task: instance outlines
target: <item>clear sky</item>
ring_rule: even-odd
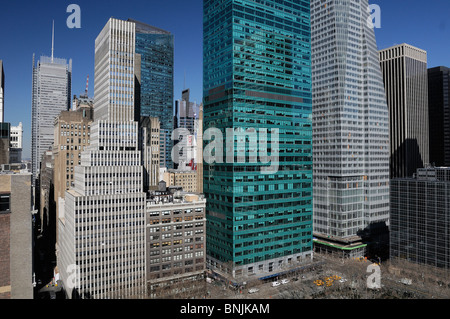
[[[90,76],[89,95],[93,97],[94,69],[94,42],[96,37],[111,16],[120,19],[132,18],[172,32],[175,37],[175,99],[180,98],[184,84],[191,89],[191,99],[200,102],[202,97],[202,0],[56,0],[23,0],[19,1],[2,1],[0,8],[0,57],[3,61],[6,79],[5,120],[13,125],[24,124],[24,158],[30,157],[32,56],[51,55],[52,21],[55,20],[55,57],[73,60],[72,95],[84,93],[87,75]],[[380,50],[396,44],[407,43],[428,51],[428,67],[443,65],[450,66],[450,0],[371,0],[370,3],[379,5],[381,9],[381,28],[376,30],[377,43]],[[68,5],[74,3],[81,7],[81,29],[69,29],[65,23],[70,14],[66,12]]]

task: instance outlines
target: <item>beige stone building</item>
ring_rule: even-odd
[[[81,160],[81,153],[90,143],[91,126],[93,118],[93,102],[89,99],[81,99],[75,98],[73,104],[74,108],[69,111],[64,111],[55,119],[54,132],[55,139],[53,148],[54,162],[54,172],[53,176],[54,190],[54,200],[56,204],[56,212],[58,212],[58,198],[64,198],[66,190],[69,190],[74,180],[74,167],[80,164]]]
[[[2,172],[0,175],[0,299],[33,299],[33,283],[32,228],[31,185],[31,174],[25,173]]]
[[[160,157],[160,122],[158,118],[150,117],[142,117],[140,124],[141,136],[142,140],[140,143],[142,150],[142,163],[144,168],[143,181],[145,191],[157,189],[159,181]]]
[[[169,170],[163,173],[163,179],[166,183],[166,187],[177,186],[182,187],[183,191],[187,192],[202,193],[198,188],[198,171],[190,170]]]

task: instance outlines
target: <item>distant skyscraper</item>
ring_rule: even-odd
[[[100,33],[95,42],[95,81],[94,122],[91,127],[91,138],[90,145],[81,155],[81,164],[74,168],[74,187],[67,191],[64,200],[60,199],[60,206],[65,210],[59,212],[58,264],[63,282],[69,296],[96,299],[141,298],[146,296],[145,229],[145,217],[146,195],[143,191],[143,170],[138,138],[138,124],[135,120],[135,23],[111,18]],[[75,275],[77,280],[71,281],[71,275]]]
[[[193,147],[193,154],[186,154],[187,157],[183,160],[179,158],[177,162],[173,163],[174,168],[178,168],[185,169],[186,166],[190,166],[192,169],[196,169],[194,164],[197,154],[195,153],[198,146],[197,141],[198,132],[195,130],[198,129],[198,114],[199,106],[194,102],[190,102],[190,90],[188,89],[183,90],[181,99],[175,102],[175,121],[174,128],[178,130],[178,138],[183,139],[180,141],[188,144],[188,147]],[[179,140],[174,143],[180,142]]]
[[[342,253],[358,256],[364,253],[364,245],[361,241],[361,232],[387,223],[389,218],[389,121],[382,76],[380,68],[374,31],[367,23],[369,17],[367,0],[358,1],[350,0],[337,1],[325,0],[311,0],[312,52],[314,174],[314,232],[317,239],[316,243],[335,247]]]
[[[61,111],[65,111],[69,109],[71,104],[71,90],[72,60],[68,62],[64,59],[58,59],[53,57],[47,57],[43,56],[36,64],[33,55],[32,92],[32,119],[31,142],[33,185],[39,173],[40,161],[43,154],[51,147],[54,140],[54,121]]]
[[[160,167],[172,167],[171,153],[173,144],[172,139],[174,109],[173,105],[174,101],[174,37],[170,32],[130,19],[128,21],[133,22],[136,26],[135,50],[136,56],[135,62],[136,86],[136,105],[137,103],[136,119],[142,123],[148,117],[158,118],[160,122]]]
[[[197,114],[196,113],[198,109],[198,105],[190,100],[190,89],[185,89],[187,90],[183,90],[181,100],[177,100],[175,103],[176,107],[175,108],[176,110],[177,124],[176,128],[183,128],[188,129],[191,135],[194,135],[194,124]]]
[[[429,163],[429,144],[428,99],[427,62],[427,52],[407,44],[402,44],[379,51],[379,55],[384,81],[390,117],[390,178],[410,177],[420,168]]]
[[[1,59],[0,62],[0,123],[4,122],[4,107],[5,89],[5,77],[3,65],[3,61]]]
[[[442,66],[428,69],[429,122],[430,163],[435,164],[437,166],[445,166],[450,167],[450,68]]]
[[[231,139],[234,145],[229,149],[219,144],[228,160],[219,158],[212,163],[205,162],[203,190],[207,199],[207,255],[212,267],[225,267],[232,270],[236,277],[254,274],[276,274],[281,268],[300,261],[310,261],[312,257],[312,155],[310,9],[310,1],[267,0],[258,2],[247,0],[205,0],[204,5],[204,65],[204,136],[205,144],[213,138],[205,133],[220,130],[224,140]],[[261,158],[264,151],[274,159],[269,165]],[[257,155],[255,148],[259,148],[259,158],[256,162],[249,158]],[[245,149],[236,146],[236,142],[245,144]],[[245,162],[235,159],[245,155]],[[231,129],[234,137],[226,134]],[[246,136],[239,135],[239,130]],[[254,147],[258,140],[259,147]],[[279,166],[270,168],[271,164]]]

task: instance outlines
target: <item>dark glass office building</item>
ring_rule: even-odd
[[[173,121],[174,85],[174,37],[170,32],[130,19],[129,22],[134,22],[136,26],[136,42],[135,50],[136,54],[135,65],[136,82],[135,80],[136,104],[138,109],[136,113],[137,119],[143,126],[149,121],[145,120],[152,116],[158,118],[161,124],[160,133],[160,166],[165,167],[172,168],[171,152],[172,148],[172,142],[171,137],[174,125]]]
[[[414,178],[398,178],[391,180],[390,199],[391,203],[390,247],[390,259],[394,263],[398,260],[407,260],[414,263],[442,268],[450,270],[450,168],[437,167],[418,169]]]
[[[437,166],[445,166],[450,167],[450,68],[441,66],[428,69],[428,93],[429,115],[429,119],[430,155],[430,163],[431,163]]]
[[[235,277],[256,274],[274,274],[291,264],[312,258],[312,117],[310,1],[287,0],[204,0],[204,155],[209,143],[218,140],[207,132],[220,130],[224,141],[230,138],[227,129],[246,131],[245,136],[231,137],[235,142],[233,148],[223,147],[223,157],[228,159],[221,162],[220,153],[216,148],[216,161],[204,163],[204,192],[207,199],[207,247],[208,261],[211,267],[226,267]],[[261,144],[267,144],[267,153],[274,160],[269,164],[260,157],[265,150]],[[262,172],[262,168],[271,165],[279,166],[271,171]],[[256,155],[255,146],[258,142],[258,157],[255,162],[249,158]],[[245,142],[245,152],[238,146],[238,142]],[[238,160],[245,153],[245,162]]]

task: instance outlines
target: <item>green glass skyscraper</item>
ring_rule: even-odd
[[[300,261],[311,260],[312,256],[312,121],[310,1],[289,0],[204,0],[204,154],[208,152],[208,146],[213,143],[220,144],[219,135],[223,136],[223,147],[212,152],[216,157],[215,162],[204,162],[204,192],[207,199],[207,251],[210,267],[222,267],[231,270],[235,277],[256,274],[275,274],[281,269]],[[230,136],[230,128],[235,132],[240,129],[246,132],[245,136]],[[271,163],[263,159],[265,151],[271,158]],[[262,172],[270,165],[275,168],[270,171]],[[233,141],[234,146],[225,145],[229,139]],[[239,146],[239,142],[245,143],[245,151]],[[245,162],[238,159],[245,154]],[[220,134],[211,134],[214,130]]]

